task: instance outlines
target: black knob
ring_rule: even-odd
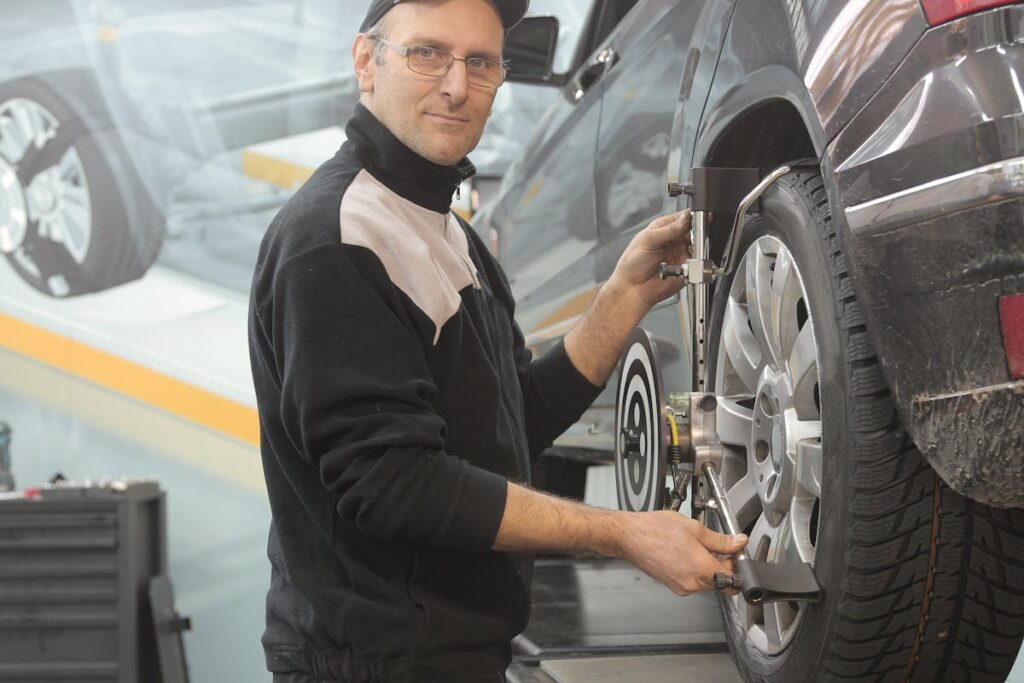
[[[638,454],[640,451],[640,436],[638,432],[633,429],[627,428],[623,428],[620,434],[620,452],[625,456],[633,454]]]

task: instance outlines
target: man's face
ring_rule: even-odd
[[[471,85],[467,82],[464,62],[455,61],[446,75],[439,77],[420,75],[408,69],[405,57],[391,48],[384,47],[382,63],[378,64],[364,52],[372,51],[374,43],[359,35],[352,49],[364,105],[397,137],[420,156],[441,165],[452,166],[476,146],[482,134],[495,94],[494,90]],[[386,37],[390,42],[407,47],[428,46],[451,52],[456,58],[480,57],[500,61],[503,41],[503,28],[497,9],[487,0],[416,0],[399,3],[386,14]]]

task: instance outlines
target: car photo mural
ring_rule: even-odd
[[[246,290],[259,239],[272,216],[315,167],[332,156],[344,139],[344,124],[359,99],[349,52],[369,0],[236,0],[214,3],[149,0],[129,3],[112,0],[45,0],[13,3],[0,26],[0,248],[11,268],[29,285],[50,297],[65,298],[105,290],[141,278],[158,258],[162,264],[235,289]],[[471,157],[479,172],[464,202],[471,211],[470,195],[486,198],[515,157],[536,120],[556,94],[533,83],[500,88],[484,137]],[[559,54],[571,53],[585,11],[564,0],[535,1],[536,11],[551,13],[557,7],[564,20]]]

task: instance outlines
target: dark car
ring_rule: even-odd
[[[690,343],[707,344],[708,390],[715,395],[721,476],[753,559],[777,563],[812,563],[821,589],[819,602],[746,603],[741,597],[721,597],[725,630],[740,670],[748,680],[1002,680],[1014,663],[1024,631],[1024,163],[1024,7],[1006,1],[882,0],[596,0],[573,68],[545,77],[561,94],[506,177],[495,201],[476,217],[475,228],[493,233],[518,302],[517,317],[530,345],[539,350],[556,342],[579,317],[633,235],[655,217],[691,205],[691,195],[668,196],[667,188],[690,189],[697,169],[793,167],[771,186],[741,224],[737,268],[713,283],[707,338],[692,339],[686,297],[657,306],[642,324],[654,338],[665,397],[693,391]],[[660,506],[662,482],[617,453],[615,381],[589,413],[557,443],[555,453],[616,463],[620,505],[636,510]],[[735,218],[727,209],[710,215],[709,254],[720,266]],[[648,488],[640,501],[622,483]]]

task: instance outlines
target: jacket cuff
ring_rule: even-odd
[[[443,542],[443,546],[475,551],[486,551],[492,549],[503,516],[507,494],[507,480],[502,476],[483,469],[471,466],[465,465],[466,477],[459,504],[454,507],[457,511],[449,526],[446,536]]]

